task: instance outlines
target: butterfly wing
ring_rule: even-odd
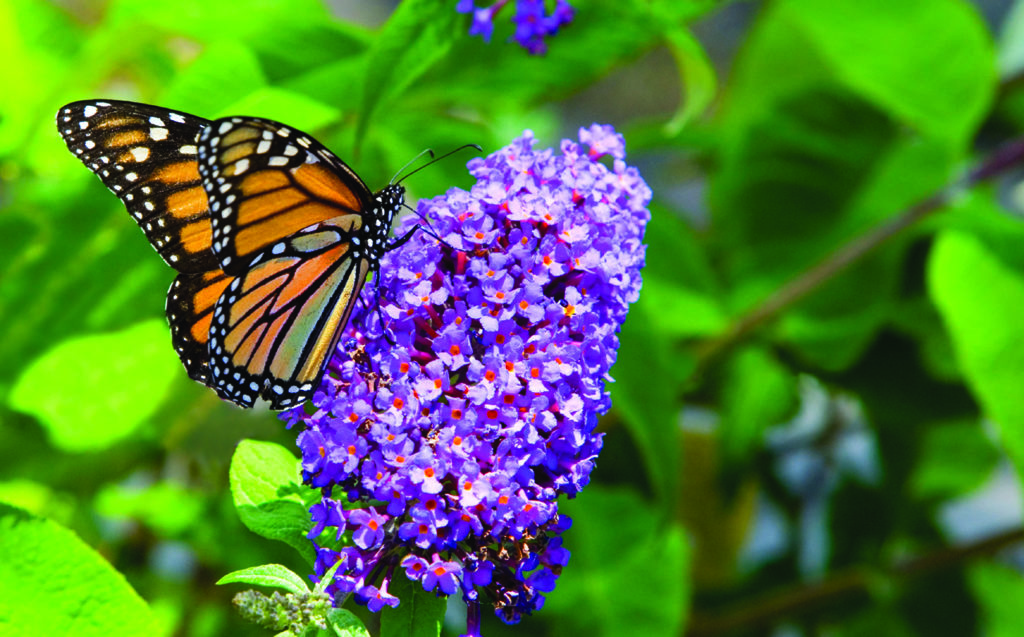
[[[259,252],[310,226],[338,216],[361,217],[371,206],[372,195],[362,180],[342,161],[310,136],[270,120],[244,117],[231,117],[214,121],[201,135],[199,149],[199,170],[211,205],[213,234],[213,249],[225,271],[239,275]]]
[[[227,287],[235,279],[219,270],[204,273],[180,274],[172,284],[167,296],[166,313],[171,330],[173,344],[190,378],[212,387],[208,345],[210,328],[215,305]]]
[[[108,100],[70,103],[58,112],[58,125],[69,148],[120,198],[162,257],[181,272],[168,293],[166,309],[175,347],[190,377],[215,389],[221,397],[250,408],[258,396],[268,400],[273,409],[289,408],[308,399],[321,380],[325,367],[377,256],[354,251],[352,241],[371,220],[376,225],[366,244],[383,243],[391,217],[376,219],[379,206],[361,179],[342,161],[309,136],[269,120],[237,117],[211,121],[158,107]]]
[[[202,187],[197,160],[200,133],[211,123],[202,118],[155,106],[112,100],[90,100],[67,104],[56,113],[58,128],[67,146],[123,203],[162,258],[180,272],[198,273],[217,269],[217,261],[211,251],[212,231],[206,193]]]
[[[212,385],[221,397],[249,408],[258,396],[270,402],[271,409],[286,409],[307,400],[319,384],[327,362],[347,321],[370,268],[369,260],[354,257],[351,240],[358,227],[332,220],[284,239],[256,257],[247,271],[230,282],[214,308],[209,345]]]

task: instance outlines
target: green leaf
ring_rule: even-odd
[[[226,574],[215,583],[219,585],[233,583],[242,583],[282,589],[286,591],[297,595],[308,594],[310,589],[306,582],[302,578],[286,567],[279,564],[266,564],[236,571]]]
[[[5,503],[24,510],[34,515],[47,518],[64,525],[68,524],[73,518],[76,506],[75,498],[69,494],[60,493],[43,483],[25,479],[15,479],[15,480],[0,482],[0,502]]]
[[[920,458],[910,481],[910,488],[918,498],[945,499],[958,496],[977,488],[990,477],[1001,456],[979,422],[954,422],[932,425],[926,430],[920,454]]]
[[[166,537],[177,537],[194,527],[204,508],[204,502],[200,495],[172,482],[160,482],[141,488],[134,488],[120,484],[106,485],[97,496],[94,507],[99,514],[114,518],[129,518],[138,520]]]
[[[1012,269],[1002,262],[977,238],[959,231],[945,231],[937,239],[928,263],[928,290],[943,318],[968,385],[987,413],[998,425],[1002,442],[1020,473],[1024,474],[1024,403],[1020,399],[1020,384],[1024,374],[1024,332],[1019,327],[1024,324],[1024,277],[1021,270]]]
[[[890,115],[915,127],[927,136],[965,141],[977,126],[991,101],[997,81],[993,48],[983,21],[969,4],[960,0],[864,0],[857,2],[835,2],[831,0],[787,0],[775,4],[765,19],[803,41],[834,78]],[[764,64],[787,64],[787,59],[778,59]],[[794,81],[789,78],[771,78],[786,83]],[[758,53],[747,51],[748,60]]]
[[[410,581],[402,574],[396,574],[391,581],[389,592],[402,600],[397,608],[384,607],[381,613],[381,637],[439,637],[445,612],[447,596],[438,596],[433,592],[426,592],[420,583]]]
[[[643,458],[647,476],[655,493],[666,502],[672,502],[679,486],[680,448],[680,382],[686,372],[692,370],[693,358],[681,353],[674,356],[672,340],[655,338],[660,334],[651,328],[653,321],[646,308],[639,305],[631,310],[619,336],[620,343],[617,360],[610,373],[617,381],[609,386],[613,405],[621,414]]]
[[[750,461],[753,455],[762,445],[764,432],[770,427],[783,421],[797,404],[797,384],[793,374],[762,347],[749,347],[740,351],[730,360],[723,383],[721,435],[720,441],[723,460],[727,464],[726,473]]]
[[[235,41],[225,41],[211,44],[187,67],[180,72],[161,94],[159,103],[170,108],[178,108],[208,118],[224,112],[239,98],[265,86],[267,82],[256,55],[251,49]],[[254,112],[245,114],[261,115]]]
[[[566,547],[572,552],[570,566],[563,571],[558,587],[545,603],[545,613],[554,613],[559,628],[554,634],[616,637],[621,635],[672,636],[683,634],[689,605],[689,548],[682,528],[674,525],[666,527],[659,523],[660,513],[649,507],[638,494],[625,490],[606,490],[593,485],[578,498],[565,503],[559,507],[573,519],[573,527],[565,536]]]
[[[988,637],[1018,637],[1024,630],[1024,615],[1019,610],[1024,607],[1024,583],[1017,569],[994,563],[980,563],[969,567],[967,581],[980,608],[982,633]]]
[[[380,105],[395,96],[402,94],[411,84],[446,55],[454,38],[460,36],[456,28],[460,18],[452,6],[432,0],[407,0],[399,5],[378,34],[368,53],[362,95],[362,100],[356,134],[356,148],[360,147],[370,123]]]
[[[83,39],[79,29],[64,10],[50,3],[27,0],[10,0],[0,4],[0,56],[5,62],[0,72],[0,81],[6,89],[0,93],[0,155],[6,156],[23,146],[40,127],[39,113],[47,113],[45,126],[52,127],[52,115],[60,103],[53,104],[53,95],[66,80],[67,58],[71,57]]]
[[[697,241],[694,231],[672,211],[661,206],[652,205],[652,217],[643,239],[648,245],[643,273],[643,285],[637,307],[644,311],[650,319],[652,328],[659,331],[665,340],[713,335],[724,329],[727,319],[720,300],[721,293],[704,249]]]
[[[736,305],[741,308],[759,300],[857,234],[862,233],[886,216],[899,212],[899,202],[892,201],[873,211],[875,219],[864,218],[851,211],[860,193],[871,182],[876,164],[882,163],[897,141],[896,124],[865,101],[839,87],[825,86],[792,94],[775,106],[756,113],[728,116],[721,121],[724,136],[737,138],[725,147],[722,169],[712,176],[711,193],[714,218],[719,227],[729,276],[736,281]],[[735,99],[765,100],[758,90],[750,89],[750,94]],[[866,298],[858,297],[856,307],[863,307]],[[772,55],[771,48],[762,54]]]
[[[370,637],[370,633],[360,619],[351,612],[345,609],[335,608],[328,612],[328,623],[331,630],[339,637]]]
[[[665,136],[674,137],[694,119],[706,111],[715,97],[717,90],[717,79],[714,67],[699,42],[688,30],[681,28],[669,29],[666,35],[668,45],[673,54],[681,76],[681,84],[684,88],[684,94],[680,99],[680,106],[675,114],[665,127]]]
[[[267,86],[258,88],[242,98],[224,107],[222,111],[209,116],[214,117],[233,115],[252,115],[285,122],[307,131],[321,128],[337,121],[341,114],[340,110],[301,94],[280,88]]]
[[[315,559],[315,550],[306,535],[312,525],[308,512],[308,504],[317,500],[320,496],[301,483],[298,460],[286,449],[278,444],[243,439],[238,446],[232,458],[229,474],[232,496],[240,518],[249,529],[264,537],[285,542],[295,548],[311,565]]]
[[[334,580],[336,572],[340,569],[343,564],[343,560],[338,559],[319,579],[319,581],[314,587],[313,592],[316,594],[324,594],[326,589]]]
[[[22,373],[12,390],[9,399],[11,408],[38,417],[56,447],[69,451],[93,451],[105,448],[127,437],[157,412],[171,385],[183,370],[170,345],[166,323],[161,320],[150,320],[116,333],[79,337],[66,340],[32,362]]]
[[[0,503],[0,625],[5,636],[72,635],[79,637],[106,637],[110,635],[147,636],[163,634],[146,604],[119,573],[102,557],[70,531],[53,523]]]

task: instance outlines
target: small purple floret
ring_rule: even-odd
[[[603,439],[595,430],[598,416],[611,407],[605,385],[616,356],[618,331],[640,290],[650,190],[635,169],[626,165],[624,139],[610,127],[595,125],[580,131],[581,144],[563,140],[560,150],[536,150],[530,131],[490,156],[468,162],[476,183],[469,192],[456,189],[418,205],[432,226],[382,258],[379,298],[373,284],[366,286],[308,415],[301,407],[282,414],[283,419],[304,424],[299,436],[304,482],[323,490],[323,500],[312,506],[313,538],[349,535],[350,541],[342,548],[317,547],[316,572],[321,576],[338,561],[342,562],[327,590],[337,600],[348,593],[374,610],[399,604],[387,591],[393,577],[402,575],[441,595],[461,593],[476,618],[479,604],[487,601],[510,624],[542,606],[570,558],[561,538],[572,522],[558,511],[558,496],[574,497],[588,482]],[[423,221],[412,215],[400,221],[399,236]],[[471,620],[467,634],[476,634],[479,626]]]
[[[574,16],[574,10],[567,0],[557,0],[554,8],[549,14],[544,0],[516,0],[512,21],[515,25],[515,32],[512,37],[532,54],[538,55],[546,53],[547,47],[544,37],[556,35],[560,27],[570,24]],[[461,13],[472,13],[473,18],[469,33],[473,35],[479,35],[488,43],[493,33],[495,16],[510,0],[499,0],[485,8],[478,8],[473,0],[459,0],[455,10]]]

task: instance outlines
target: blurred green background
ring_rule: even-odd
[[[239,587],[212,584],[228,571],[274,561],[305,574],[311,570],[290,547],[257,537],[239,523],[227,489],[227,462],[242,437],[274,441],[294,450],[294,435],[268,411],[235,409],[187,378],[172,350],[163,315],[164,295],[172,277],[119,204],[65,148],[52,123],[59,105],[76,99],[109,98],[149,102],[211,118],[232,114],[271,117],[312,133],[349,162],[374,189],[425,147],[443,150],[474,141],[491,153],[528,127],[550,148],[593,122],[614,124],[627,138],[628,163],[638,166],[654,191],[644,289],[624,328],[603,455],[590,488],[563,508],[576,520],[565,541],[573,557],[543,611],[512,628],[487,620],[485,635],[1024,635],[1024,516],[1020,481],[1024,464],[1024,193],[1013,161],[990,180],[962,180],[1024,129],[1024,0],[573,0],[577,18],[536,58],[509,41],[511,5],[500,14],[492,43],[468,36],[469,18],[454,11],[455,1],[0,0],[0,500],[67,527],[108,560],[150,605],[165,635],[267,635],[237,619],[229,601]],[[459,157],[435,165],[406,182],[413,201],[472,184]],[[459,603],[452,603],[446,632],[459,633]],[[374,631],[378,619],[358,610]]]

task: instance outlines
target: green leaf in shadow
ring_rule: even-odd
[[[408,580],[401,571],[392,578],[388,592],[400,598],[401,602],[397,608],[385,607],[381,613],[381,637],[437,637],[440,633],[446,606],[446,596],[438,596],[433,592],[426,592],[420,583]]]

